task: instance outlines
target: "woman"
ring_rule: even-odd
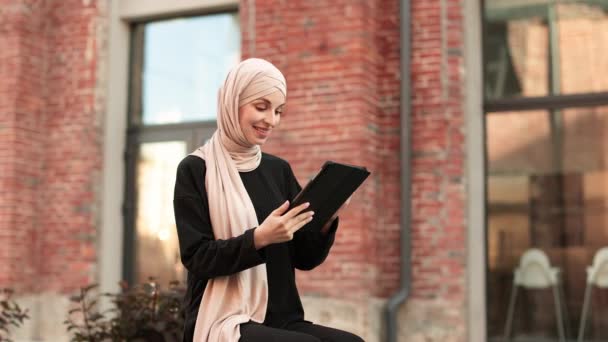
[[[261,152],[261,147],[279,124],[286,99],[286,81],[280,71],[269,62],[259,59],[248,59],[238,64],[228,75],[219,93],[218,106],[218,129],[206,144],[182,160],[178,167],[174,199],[174,207],[182,260],[188,271],[188,285],[185,300],[186,312],[184,341],[207,342],[287,341],[294,342],[342,341],[358,342],[363,340],[350,333],[306,322],[295,282],[295,269],[310,270],[323,262],[332,246],[338,224],[337,214],[322,227],[307,227],[314,213],[306,210],[306,203],[288,211],[289,202],[301,189],[288,163],[283,159]]]

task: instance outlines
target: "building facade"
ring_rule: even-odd
[[[585,326],[584,338],[599,340],[608,336],[602,278],[587,277],[587,267],[602,263],[598,253],[608,243],[608,177],[606,159],[608,144],[608,83],[602,76],[608,69],[608,0],[408,0],[329,1],[181,0],[0,0],[0,287],[12,287],[32,318],[14,335],[22,341],[61,341],[69,339],[62,323],[70,307],[69,296],[88,283],[99,283],[102,291],[117,291],[119,280],[139,283],[153,276],[162,284],[183,278],[171,205],[176,164],[215,131],[216,91],[228,69],[244,57],[267,58],[282,70],[288,81],[288,101],[282,123],[263,150],[288,160],[303,185],[327,159],[366,166],[372,173],[342,218],[335,244],[326,262],[314,270],[296,274],[308,319],[355,332],[368,341],[387,340],[386,304],[401,288],[407,296],[396,312],[398,341],[500,341],[507,330],[520,340],[558,340],[560,334],[574,339]],[[538,250],[559,274],[556,284],[513,277],[524,254]],[[544,274],[541,266],[531,269],[532,275]]]

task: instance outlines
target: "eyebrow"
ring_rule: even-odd
[[[263,97],[258,99],[258,100],[262,100],[263,101],[267,104],[270,105],[271,103],[271,101]],[[285,103],[280,104],[282,105],[277,106],[277,108],[279,108],[285,105]]]

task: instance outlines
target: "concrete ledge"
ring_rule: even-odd
[[[440,300],[411,299],[400,308],[398,315],[398,341],[417,342],[463,342],[467,341],[464,303],[462,304]],[[386,299],[373,298],[366,300],[339,300],[320,297],[302,296],[302,300],[306,314],[306,319],[318,324],[324,325],[354,333],[360,336],[367,342],[380,342],[385,340],[385,325],[384,310],[386,303]]]
[[[68,296],[54,293],[42,293],[44,294],[29,295],[16,298],[17,303],[23,308],[28,310],[30,318],[24,322],[24,325],[18,329],[13,331],[12,337],[15,342],[45,341],[52,342],[68,342],[69,338],[67,333],[66,326],[62,323],[66,319],[70,304]]]
[[[320,297],[306,296],[302,296],[302,300],[306,315],[305,319],[317,324],[323,325],[351,332],[360,336],[367,342],[378,342],[382,341],[381,336],[383,332],[383,318],[382,313],[386,300],[373,298],[365,300],[342,300]]]
[[[456,302],[437,299],[419,299],[415,298],[409,300],[406,305],[401,308],[398,315],[399,328],[398,337],[398,341],[419,342],[468,342],[466,329],[467,325],[466,318],[465,304]]]

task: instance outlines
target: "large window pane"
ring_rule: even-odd
[[[552,266],[559,268],[560,284],[557,288],[563,303],[564,325],[569,338],[574,340],[578,332],[586,287],[586,270],[592,263],[595,252],[608,245],[608,107],[572,108],[559,111],[537,111],[490,113],[486,116],[488,177],[488,224],[487,229],[488,261],[488,334],[491,340],[500,341],[505,329],[515,270],[523,254],[532,248],[538,248],[547,255]],[[552,288],[521,289],[515,303],[512,330],[515,341],[558,341],[555,296]],[[608,340],[608,290],[595,287],[592,292],[585,340]]]
[[[125,203],[125,222],[124,273],[125,280],[135,284],[146,281],[150,277],[155,277],[163,284],[176,280],[183,281],[184,272],[180,260],[172,204],[175,171],[179,162],[187,152],[199,146],[212,135],[216,128],[217,97],[219,88],[227,73],[240,59],[241,38],[238,12],[226,12],[213,14],[137,23],[132,25],[131,48],[129,118]]]
[[[150,277],[154,277],[165,286],[172,280],[183,281],[184,271],[180,260],[178,243],[172,203],[177,165],[185,155],[187,146],[185,142],[177,141],[170,142],[145,143],[140,146],[136,169],[137,173],[136,238],[135,246],[136,256],[136,270],[135,283],[139,284],[145,281]]]
[[[144,34],[144,43],[142,89],[143,124],[160,124],[207,120],[215,120],[217,107],[217,92],[229,69],[240,60],[240,39],[239,18],[237,13],[224,13],[220,14],[153,22],[145,25]]]
[[[608,91],[608,78],[596,76],[608,73],[608,61],[605,57],[608,52],[608,1],[602,0],[569,1],[551,0],[485,0],[484,56],[485,60],[485,98],[496,99],[515,97],[526,97]]]

